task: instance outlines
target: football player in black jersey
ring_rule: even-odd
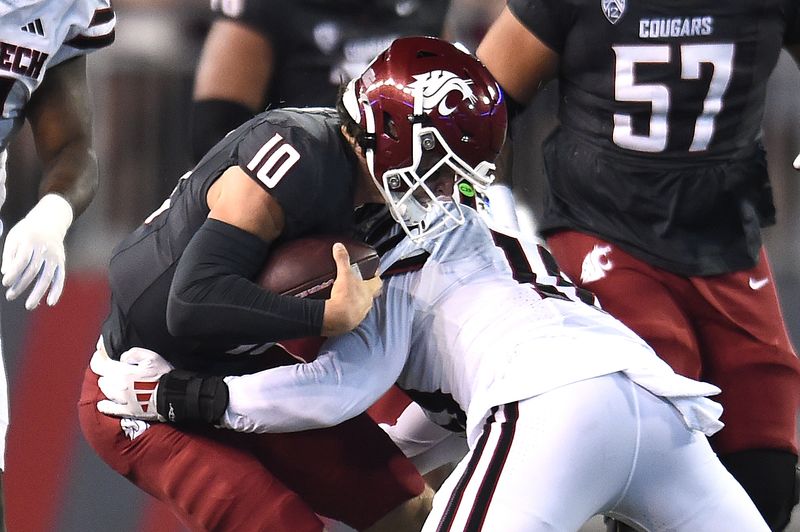
[[[451,0],[347,0],[343,1],[295,0],[225,1],[211,0],[211,8],[216,16],[208,33],[196,68],[190,129],[192,159],[196,162],[226,134],[265,108],[320,106],[334,106],[340,84],[354,77],[395,38],[407,35],[441,35]],[[409,400],[405,395],[393,388],[386,397],[371,407],[370,416],[379,421],[393,421]]]
[[[223,136],[264,108],[314,106],[334,106],[337,86],[356,75],[395,38],[404,35],[435,35],[459,33],[474,43],[505,3],[501,0],[466,1],[460,0],[347,0],[296,0],[292,2],[273,0],[248,1],[238,0],[222,2],[211,0],[211,8],[217,15],[207,35],[195,75],[191,129],[192,156],[195,163]],[[370,408],[370,415],[380,421],[393,421],[409,399],[393,388],[387,396]],[[477,17],[482,17],[483,26],[478,26]]]
[[[225,1],[211,0],[211,7],[219,16],[210,27],[196,71],[191,126],[192,152],[196,161],[224,135],[266,107],[334,106],[338,85],[354,77],[395,38],[410,35],[441,35],[450,0],[295,0]]]
[[[254,282],[272,245],[312,233],[347,233],[353,230],[354,208],[364,203],[385,203],[405,232],[419,238],[448,229],[447,223],[426,227],[420,222],[431,209],[445,209],[437,197],[454,195],[454,175],[491,183],[492,161],[503,144],[507,123],[504,97],[486,69],[473,57],[438,39],[417,37],[396,40],[358,79],[367,97],[356,96],[354,79],[342,94],[338,109],[280,109],[263,112],[233,131],[184,176],[164,204],[116,248],[110,262],[111,310],[84,382],[79,409],[82,431],[95,450],[111,467],[166,504],[193,530],[319,530],[323,527],[315,512],[364,530],[393,509],[423,492],[423,480],[379,427],[364,415],[339,426],[319,431],[274,435],[239,433],[203,427],[223,414],[227,399],[222,375],[243,375],[296,360],[273,343],[280,340],[319,335],[332,336],[352,329],[363,319],[381,285],[379,280],[363,281],[351,274],[345,249],[333,249],[339,272],[328,301],[299,299],[268,292]],[[122,363],[147,368],[147,352],[158,352],[175,368],[153,393],[156,381],[136,389],[144,418],[175,422],[150,424],[100,414],[95,406],[102,397],[104,365]],[[344,128],[339,116],[356,116],[362,112],[369,116],[366,129]],[[411,501],[425,509],[430,493]],[[460,221],[448,213],[449,224]]]
[[[195,162],[226,134],[265,108],[319,106],[334,106],[339,85],[355,76],[396,37],[407,35],[441,35],[451,0],[349,0],[341,1],[297,0],[290,2],[275,0],[246,1],[240,0],[222,2],[211,0],[211,8],[217,16],[209,31],[196,69],[190,134],[192,155]],[[380,421],[392,421],[409,400],[394,388],[385,398],[370,409],[370,415]]]
[[[760,133],[767,80],[783,47],[796,54],[800,40],[800,6],[797,1],[737,2],[642,0],[511,0],[480,45],[477,52],[512,100],[525,104],[548,79],[558,78],[560,95],[559,126],[543,145],[549,188],[539,226],[561,266],[572,279],[597,295],[603,307],[640,334],[681,374],[715,383],[722,389],[725,428],[711,440],[722,461],[740,481],[774,530],[785,529],[797,499],[797,419],[800,402],[800,365],[784,327],[772,275],[761,242],[760,228],[774,223],[774,210]]]

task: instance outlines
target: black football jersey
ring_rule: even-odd
[[[110,355],[115,359],[128,348],[136,346],[148,348],[160,353],[176,366],[195,370],[239,372],[258,364],[258,356],[238,354],[256,346],[240,346],[226,337],[218,342],[196,342],[173,337],[168,332],[166,322],[167,299],[176,265],[191,238],[204,222],[209,212],[206,199],[209,188],[227,168],[237,165],[262,186],[281,204],[285,214],[285,227],[277,242],[313,233],[346,233],[352,230],[354,185],[357,169],[355,155],[339,132],[339,120],[332,108],[308,110],[273,110],[258,115],[229,134],[204,157],[193,170],[182,177],[168,199],[144,223],[117,246],[110,261],[109,276],[112,294],[111,312],[103,327],[104,342]]]
[[[265,35],[273,46],[275,62],[270,88],[265,100],[271,106],[287,106],[334,105],[338,86],[360,74],[368,64],[396,38],[411,35],[440,35],[450,0],[247,0],[236,4],[244,7],[238,12],[226,8],[226,2],[212,2],[212,6],[219,10],[221,15],[246,23]]]
[[[559,54],[560,127],[545,143],[545,163],[550,189],[540,227],[544,233],[566,226],[602,236],[655,265],[686,275],[709,275],[754,265],[760,246],[760,227],[774,222],[774,213],[764,154],[759,142],[767,82],[783,45],[799,40],[797,0],[678,1],[674,0],[509,0],[510,10],[542,41]]]

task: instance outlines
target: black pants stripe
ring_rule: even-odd
[[[519,415],[518,403],[514,402],[498,407],[494,407],[484,426],[483,432],[477,443],[467,466],[452,494],[437,528],[437,532],[451,532],[457,514],[468,507],[469,516],[463,529],[465,531],[481,531],[490,504],[512,444]],[[481,482],[472,503],[463,500],[467,488],[474,479]],[[488,445],[492,427],[497,422],[500,417],[500,434],[495,444]],[[478,465],[486,452],[491,453],[491,457],[483,470],[478,471]]]

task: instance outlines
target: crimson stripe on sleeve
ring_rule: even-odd
[[[93,17],[90,23],[90,27],[104,24],[109,22],[114,19],[114,12],[112,8],[104,8],[95,10]]]
[[[83,49],[99,49],[111,45],[115,39],[115,30],[112,29],[110,32],[103,35],[95,36],[90,36],[80,35],[65,42],[65,44],[74,48]]]

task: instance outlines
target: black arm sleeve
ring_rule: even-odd
[[[192,105],[190,124],[190,137],[193,162],[196,163],[218,142],[228,133],[254,116],[253,111],[243,104],[224,100],[213,99],[194,101]]]
[[[575,11],[574,3],[561,0],[509,0],[507,5],[510,10],[519,21],[532,33],[551,49],[559,54],[563,53],[567,34],[574,23]]]
[[[504,94],[506,98],[506,104],[508,116],[507,127],[507,137],[513,141],[515,128],[511,126],[516,123],[517,119],[525,112],[527,105],[519,102],[513,98],[506,92],[504,90]]]
[[[229,224],[213,219],[207,219],[188,244],[176,268],[170,291],[167,307],[167,324],[170,334],[175,336],[204,338],[224,336],[237,343],[260,343],[300,337],[320,335],[325,301],[284,296],[264,290],[252,281],[260,272],[268,253],[269,245],[256,236]]]
[[[788,2],[785,4],[786,22],[786,29],[784,35],[784,45],[797,45],[800,41],[800,9],[797,5],[797,2]],[[799,61],[800,59],[794,58]]]

